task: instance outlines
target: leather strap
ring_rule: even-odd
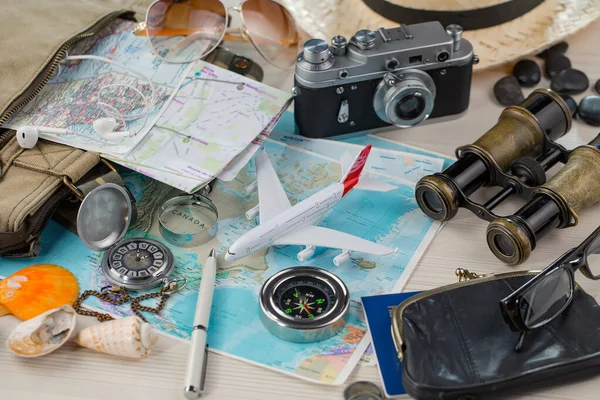
[[[545,1],[543,0],[513,0],[487,7],[468,10],[451,11],[433,10],[428,10],[406,7],[391,3],[384,0],[363,0],[364,3],[375,12],[387,19],[400,23],[407,24],[411,24],[435,21],[439,21],[443,26],[447,26],[451,24],[458,24],[465,30],[474,30],[486,28],[503,24],[519,17],[529,12]]]
[[[97,154],[51,142],[40,140],[33,149],[23,150],[14,138],[0,150],[0,160],[3,170],[0,179],[0,232],[15,232],[21,229],[23,221],[40,209],[57,190],[62,187],[65,179],[75,183],[79,181],[101,160]]]
[[[126,188],[124,183],[121,177],[117,171],[110,171],[96,178],[83,183],[76,187],[81,191],[85,197],[94,189],[106,183],[113,183],[118,185],[124,188]]]

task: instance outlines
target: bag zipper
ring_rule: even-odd
[[[392,331],[393,340],[399,358],[402,362],[403,356],[403,328],[402,313],[408,306],[430,296],[446,292],[463,287],[486,282],[503,279],[530,275],[533,276],[541,271],[521,271],[506,273],[480,275],[462,268],[458,268],[455,272],[458,278],[459,282],[423,292],[409,298],[397,306],[393,316]]]
[[[69,47],[81,40],[95,35],[107,27],[119,17],[124,17],[129,19],[133,19],[134,12],[126,10],[120,10],[108,14],[84,32],[71,38],[61,46],[49,64],[47,64],[43,72],[35,77],[33,82],[19,97],[15,104],[6,111],[0,118],[0,125],[5,123],[19,110],[27,104],[38,95],[54,74],[60,62],[65,56]],[[61,202],[72,192],[67,186],[60,195],[53,198],[51,202],[44,204],[37,212],[41,212],[27,240],[27,242],[3,248],[0,248],[0,253],[6,253],[21,248],[27,243],[31,243],[46,227],[57,205]],[[9,129],[0,133],[0,149],[4,147],[14,136],[15,130]],[[90,178],[95,168],[93,168],[81,178],[78,182],[83,182]],[[37,169],[27,166],[19,166],[33,170]],[[46,173],[45,169],[38,172]]]
[[[5,147],[12,138],[16,132],[16,131],[9,129],[0,133],[0,150]]]
[[[17,100],[16,104],[7,110],[0,118],[0,125],[5,123],[20,109],[32,100],[36,96],[37,96],[53,75],[60,61],[64,58],[69,47],[76,43],[76,42],[85,38],[93,36],[105,28],[116,19],[122,16],[129,15],[133,16],[133,11],[121,10],[107,15],[91,27],[86,31],[71,38],[61,46],[52,60],[46,67],[43,72],[34,78],[34,82],[28,87],[24,93],[19,96],[21,99]],[[3,141],[2,138],[6,133],[0,134],[0,143]]]
[[[32,242],[39,234],[34,233],[38,231],[41,233],[45,228],[49,222],[51,215],[47,214],[52,214],[56,205],[57,205],[66,198],[70,191],[66,188],[61,188],[62,192],[59,196],[54,197],[51,202],[47,202],[37,211],[42,211],[42,212],[37,219],[36,223],[31,230],[31,233],[24,243],[21,243],[4,248],[0,248],[0,254],[3,254],[3,257],[11,257],[10,254],[7,255],[2,253],[9,253],[12,251],[24,247],[24,245]],[[35,257],[37,255],[32,253],[31,257]]]

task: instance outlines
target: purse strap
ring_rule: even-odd
[[[0,176],[0,190],[3,194],[0,198],[0,232],[13,232],[18,230],[27,216],[34,214],[66,181],[78,182],[95,166],[101,161],[97,154],[85,151],[60,144],[44,141],[40,141],[33,149],[25,150],[20,147],[14,138],[0,152],[0,165],[2,169],[2,176]]]

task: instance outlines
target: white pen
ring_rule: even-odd
[[[189,355],[185,383],[184,395],[188,399],[195,399],[199,397],[203,394],[205,381],[207,356],[208,352],[207,335],[207,331],[216,277],[217,265],[214,249],[211,250],[203,268],[203,272],[199,290],[191,339],[191,347]]]

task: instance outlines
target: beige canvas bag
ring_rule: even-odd
[[[144,0],[3,0],[0,3],[0,13],[3,17],[3,33],[0,37],[0,125],[7,121],[13,114],[35,97],[51,77],[68,48],[79,40],[95,35],[117,18],[134,19],[134,10],[142,13],[149,2]],[[0,129],[0,256],[33,257],[39,253],[39,239],[42,231],[62,200],[75,193],[82,195],[76,186],[87,179],[101,160],[97,154],[54,143],[41,141],[32,150],[23,150],[16,141],[12,130]],[[119,180],[113,171],[106,180]]]

